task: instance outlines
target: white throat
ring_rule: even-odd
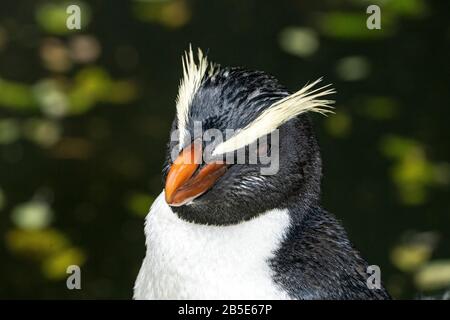
[[[163,191],[154,202],[146,219],[145,229],[147,252],[135,284],[134,299],[287,299],[288,295],[274,283],[268,261],[278,247],[289,225],[289,215],[287,210],[271,210],[251,220],[233,226],[212,226],[190,223],[179,218],[166,203]]]

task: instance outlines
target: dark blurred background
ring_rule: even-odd
[[[160,173],[170,124],[175,114],[175,99],[181,73],[181,54],[191,44],[207,52],[211,60],[224,64],[268,71],[293,91],[322,76],[337,89],[337,113],[327,118],[313,116],[324,159],[323,204],[342,221],[355,245],[370,263],[380,265],[382,278],[394,298],[410,298],[440,295],[450,287],[449,135],[450,103],[450,2],[417,0],[229,1],[156,0],[152,1],[49,1],[22,0],[0,2],[0,298],[123,298],[128,299],[145,252],[143,222],[150,205],[162,189]],[[67,290],[66,285],[66,267],[72,264],[81,265],[83,290]],[[67,30],[66,9],[70,3],[81,7],[82,30]],[[381,7],[381,30],[368,30],[366,9],[372,3]]]

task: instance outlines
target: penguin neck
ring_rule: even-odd
[[[293,188],[293,192],[289,195],[287,197],[283,204],[279,206],[287,209],[289,213],[291,222],[290,225],[291,228],[302,225],[304,220],[313,215],[318,211],[321,211],[322,209],[320,202],[320,176],[318,179],[314,179],[305,183],[303,183],[296,188]]]
[[[303,153],[299,150],[295,150],[291,156],[294,161],[298,161],[297,166],[297,172],[301,178],[300,178],[291,184],[290,193],[286,197],[285,201],[283,201],[283,205],[289,210],[291,217],[291,225],[297,225],[302,224],[302,221],[308,216],[314,214],[314,211],[321,210],[321,206],[320,201],[321,195],[322,161],[318,145],[312,133],[309,133],[310,137],[310,142],[309,144],[310,152],[306,153]]]
[[[197,224],[183,220],[174,213],[165,201],[163,192],[155,201],[146,220],[145,231],[146,235],[147,253],[136,283],[135,298],[204,298],[286,299],[287,295],[272,281],[272,269],[267,262],[272,259],[290,225],[290,217],[287,209],[273,209],[252,219],[235,225],[219,226]]]

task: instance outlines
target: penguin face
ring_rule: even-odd
[[[331,90],[309,92],[307,86],[292,96],[272,77],[262,72],[245,70],[240,68],[225,68],[207,63],[199,50],[199,65],[195,64],[191,50],[183,62],[184,74],[177,101],[177,116],[173,123],[163,173],[166,201],[180,218],[194,223],[214,225],[230,225],[246,221],[274,208],[284,208],[291,197],[303,197],[305,201],[315,201],[319,194],[321,169],[319,152],[315,138],[306,111],[327,111],[329,100],[317,100],[318,96],[329,94]],[[244,154],[244,161],[236,161]]]

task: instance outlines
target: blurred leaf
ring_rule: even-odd
[[[367,58],[359,56],[353,56],[349,57],[343,58],[337,62],[336,67],[336,72],[339,77],[343,80],[348,81],[356,81],[361,80],[365,78],[369,75],[370,71],[370,64]]]
[[[139,20],[158,23],[171,28],[178,28],[183,26],[189,22],[191,18],[191,11],[185,0],[170,0],[166,1],[157,1],[135,2],[133,9],[134,14]]]
[[[415,274],[414,279],[416,285],[419,289],[424,290],[431,290],[448,288],[450,285],[450,260],[436,260],[429,263],[425,265]]]
[[[18,139],[20,135],[20,131],[19,127],[17,123],[18,122],[13,119],[0,119],[0,144],[9,144],[14,142]]]
[[[397,181],[405,183],[420,183],[425,184],[431,180],[432,176],[432,166],[428,163],[422,150],[415,150],[407,154],[399,165],[395,167],[394,172],[394,177]]]
[[[443,163],[435,163],[433,166],[433,181],[437,184],[447,186],[450,182],[450,165],[447,161]]]
[[[381,149],[383,154],[390,158],[402,158],[408,153],[412,151],[420,148],[420,144],[412,139],[405,138],[398,136],[390,135],[385,137],[382,141],[381,145]]]
[[[88,111],[98,103],[103,102],[122,104],[128,103],[136,98],[138,94],[136,83],[129,80],[113,80],[109,74],[103,68],[90,66],[82,69],[76,74],[72,83],[67,84],[60,80],[50,79],[44,79],[39,81],[33,87],[5,80],[0,78],[0,105],[14,109],[27,109],[37,111],[38,107],[47,115],[53,117],[62,117],[66,115],[73,115],[82,114]]]
[[[75,114],[80,114],[86,112],[98,102],[122,103],[126,103],[134,99],[137,95],[136,87],[134,82],[125,80],[121,80],[117,81],[113,80],[107,72],[101,68],[97,67],[88,67],[79,72],[76,76],[74,85],[68,95],[71,107],[71,112]]]
[[[86,112],[100,99],[107,96],[110,92],[111,82],[112,81],[108,73],[101,68],[97,67],[89,67],[81,70],[76,76],[74,85],[68,95],[71,107],[71,111],[76,114]]]
[[[340,111],[335,114],[328,117],[325,121],[325,128],[330,135],[334,137],[341,138],[345,137],[350,133],[351,127],[351,117],[346,112]]]
[[[154,200],[154,197],[152,197],[146,194],[142,193],[133,193],[127,198],[126,202],[126,206],[130,211],[138,216],[142,217],[146,216],[148,212],[150,207]]]
[[[369,30],[366,25],[366,21],[368,16],[364,11],[360,13],[352,12],[333,12],[325,13],[319,16],[318,21],[320,29],[324,35],[335,38],[350,39],[367,39],[382,38],[388,36],[394,32],[392,16],[386,12],[382,11],[382,28],[378,30]]]
[[[42,3],[37,7],[36,12],[36,20],[39,26],[45,31],[52,34],[61,35],[67,34],[73,32],[79,32],[79,30],[72,30],[67,28],[66,22],[69,15],[66,11],[68,6],[73,5],[79,5],[81,12],[81,29],[83,29],[89,24],[90,18],[90,11],[89,7],[86,3],[76,0],[72,1],[54,2],[46,2]]]
[[[67,238],[60,232],[54,229],[30,230],[14,229],[6,233],[6,244],[10,251],[23,256],[36,259],[42,259],[49,255],[58,251],[67,246],[68,242]]]
[[[110,94],[102,98],[102,100],[107,101],[114,103],[120,104],[127,103],[135,99],[137,95],[137,90],[135,82],[124,80],[118,80],[120,81],[115,81],[111,83]]]
[[[89,67],[81,70],[76,76],[75,80],[76,84],[86,91],[86,93],[96,98],[102,97],[107,95],[111,84],[111,78],[107,72],[103,69],[99,67]]]
[[[24,130],[24,135],[25,137],[43,147],[50,147],[54,145],[60,139],[61,135],[61,129],[58,123],[54,121],[44,119],[32,118],[25,122],[23,130]]]
[[[70,247],[59,251],[45,259],[42,264],[42,270],[45,276],[50,279],[55,280],[63,279],[67,277],[66,271],[68,266],[72,265],[76,265],[80,266],[84,263],[86,259],[86,255],[81,249],[74,247]]]
[[[47,227],[50,223],[53,217],[51,209],[47,203],[40,201],[29,201],[31,202],[24,203],[17,206],[12,210],[11,218],[15,225],[20,228],[26,230],[34,230],[43,229]]]
[[[432,180],[432,168],[431,164],[427,162],[422,152],[415,153],[411,153],[406,157],[392,169],[392,175],[398,186],[401,186],[400,190],[404,203],[413,205],[416,204],[420,204],[424,202],[426,197],[425,188]]]
[[[386,3],[385,10],[391,10],[399,14],[407,16],[421,16],[428,11],[427,10],[426,2],[422,0],[391,0]]]
[[[380,97],[372,97],[367,99],[361,109],[362,113],[371,119],[378,120],[388,120],[394,118],[398,113],[399,106],[394,98],[388,97],[378,96]]]
[[[402,235],[402,241],[392,249],[390,254],[391,260],[396,267],[403,271],[408,272],[414,271],[427,262],[430,258],[439,241],[439,234],[433,231],[423,232],[409,231]]]
[[[81,266],[86,260],[86,255],[81,249],[71,246],[67,238],[60,232],[54,229],[30,230],[15,229],[10,231],[6,234],[6,244],[10,251],[26,258],[33,259],[41,263],[41,268],[44,275],[51,280],[58,280],[66,276],[66,270],[69,265],[77,265]]]
[[[69,103],[68,98],[64,91],[60,87],[57,82],[53,80],[46,79],[38,82],[37,84],[33,86],[33,92],[37,100],[42,111],[47,115],[54,117],[61,117],[67,114],[69,107]]]
[[[89,63],[95,61],[99,56],[101,52],[101,48],[100,44],[97,39],[93,36],[85,35],[76,35],[71,38],[69,43],[70,55],[73,60],[79,63]]]
[[[402,202],[408,205],[416,205],[421,204],[426,201],[427,193],[427,187],[432,185],[439,184],[440,179],[436,177],[436,165],[429,161],[426,157],[423,146],[419,143],[413,140],[395,136],[388,136],[383,139],[381,146],[382,152],[387,156],[396,159],[395,163],[391,169],[391,175],[399,190]]]
[[[408,272],[414,271],[430,259],[432,252],[432,248],[425,244],[415,243],[417,244],[405,244],[396,246],[391,252],[391,260],[394,265],[399,269],[403,271]]]
[[[318,37],[316,33],[313,29],[308,28],[294,27],[288,27],[281,31],[279,38],[279,42],[282,49],[290,54],[295,55],[301,57],[306,57],[310,56],[316,52],[319,47],[319,41]]]
[[[368,6],[370,4],[375,4],[380,6],[382,12],[388,12],[393,15],[413,17],[419,17],[424,16],[427,11],[426,1],[422,0],[365,0]],[[361,4],[361,0],[354,0],[356,3]]]
[[[4,105],[2,106],[13,109],[34,109],[36,106],[36,102],[34,99],[32,91],[30,86],[0,78],[0,105]]]
[[[72,61],[69,54],[69,51],[64,43],[60,40],[56,38],[46,38],[42,43],[40,49],[40,56],[43,63],[45,67],[51,71],[60,72],[64,72],[69,70],[72,66]]]

